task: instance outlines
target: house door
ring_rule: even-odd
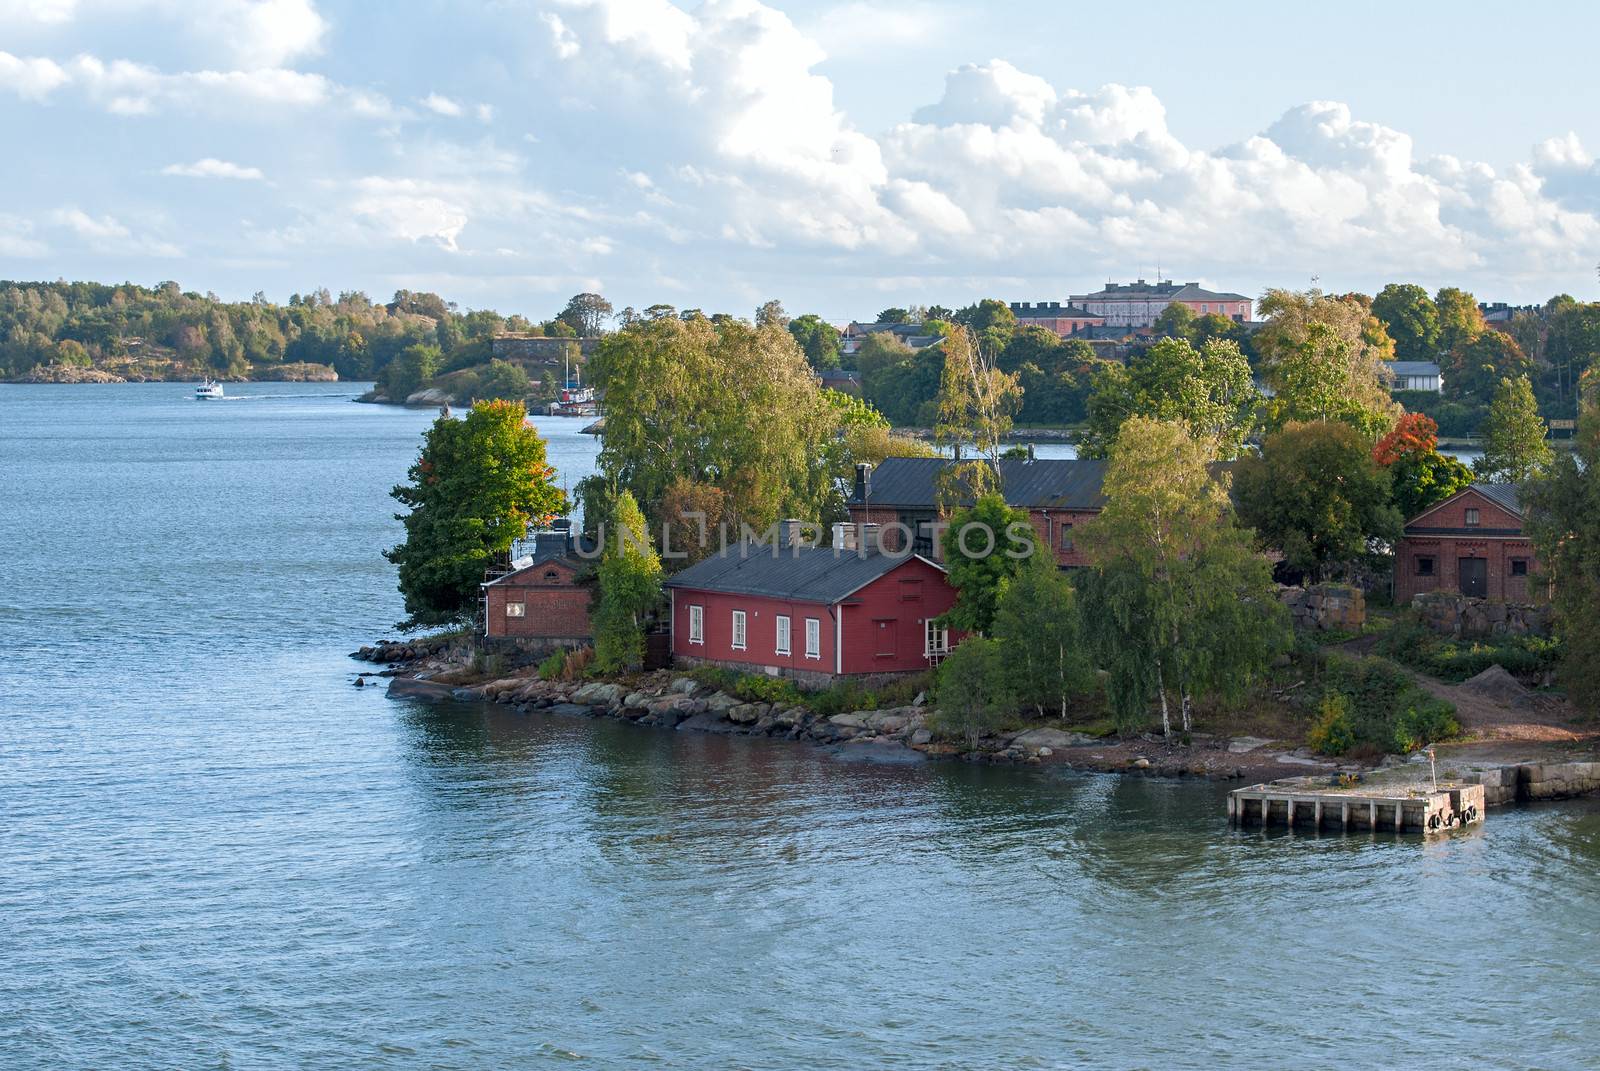
[[[1458,572],[1459,588],[1462,594],[1470,597],[1487,598],[1487,558],[1459,558],[1458,563]]]

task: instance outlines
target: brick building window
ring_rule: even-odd
[[[788,656],[791,652],[791,618],[786,615],[777,615],[775,619],[775,653]]]
[[[689,642],[693,644],[704,644],[703,606],[691,604],[688,608],[688,618]]]
[[[732,615],[732,634],[731,645],[734,649],[741,650],[747,649],[747,625],[746,612],[741,610],[733,610]]]
[[[505,609],[505,615],[509,618],[521,618],[525,616],[525,603],[519,602],[507,602]]]
[[[1480,511],[1476,508],[1467,508],[1465,511],[1465,525],[1468,527],[1476,527],[1480,525]]]
[[[1060,550],[1069,551],[1074,548],[1074,535],[1073,531],[1074,525],[1070,522],[1065,522],[1061,525],[1059,537]]]
[[[1528,576],[1529,563],[1527,559],[1512,559],[1510,565],[1510,572],[1512,576]]]
[[[1423,557],[1419,556],[1415,561],[1416,576],[1434,576],[1435,560],[1433,557]]]
[[[820,659],[820,618],[807,618],[805,622],[805,658]]]

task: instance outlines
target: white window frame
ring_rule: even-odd
[[[730,644],[731,648],[737,650],[747,650],[747,616],[744,610],[733,610],[731,616],[732,626]]]
[[[791,618],[787,615],[775,615],[775,654],[787,656],[792,654],[792,635]]]
[[[805,621],[805,658],[821,660],[820,637],[820,618],[808,617]]]
[[[931,660],[938,660],[947,656],[950,651],[948,628],[939,626],[936,618],[929,618],[924,621],[925,657]]]
[[[704,609],[702,605],[690,604],[688,608],[688,643],[702,645],[705,641],[704,636]]]
[[[509,618],[525,618],[526,606],[525,602],[514,602],[508,601],[505,605],[505,616]]]

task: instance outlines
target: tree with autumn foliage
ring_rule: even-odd
[[[1457,493],[1473,482],[1472,470],[1455,458],[1437,451],[1437,423],[1425,414],[1409,413],[1401,417],[1392,431],[1379,441],[1373,452],[1373,460],[1390,471],[1392,499],[1402,518],[1407,520]]]
[[[553,481],[555,471],[547,462],[545,440],[527,423],[525,407],[518,402],[490,401],[477,403],[462,421],[440,416],[426,432],[420,456],[407,473],[409,482],[395,487],[390,494],[410,510],[397,517],[405,527],[405,541],[384,554],[396,566],[407,617],[398,627],[405,630],[464,623],[477,614],[485,569],[508,552],[513,541],[524,534],[532,523],[545,523],[566,509],[565,495]]]

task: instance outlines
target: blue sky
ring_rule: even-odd
[[[1048,300],[1153,271],[1253,294],[1270,285],[1373,290],[1390,280],[1467,285],[1486,300],[1538,301],[1562,290],[1593,299],[1600,251],[1600,116],[1589,50],[1600,16],[1580,6],[1143,4],[1127,28],[1100,5],[718,0],[703,5],[651,0],[553,0],[367,5],[295,0],[0,0],[0,277],[177,280],[231,297],[312,289],[433,289],[464,305],[549,316],[575,290],[599,288],[619,306],[658,303],[747,313],[767,297],[839,320],[910,302],[962,304],[981,296]]]

